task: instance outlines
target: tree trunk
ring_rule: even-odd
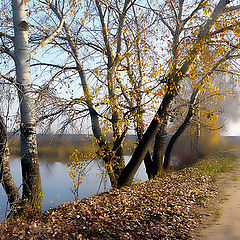
[[[152,142],[155,137],[160,126],[164,120],[166,113],[167,112],[174,97],[174,93],[166,93],[165,97],[164,97],[156,114],[143,136],[135,150],[129,162],[125,168],[123,170],[118,180],[118,186],[119,188],[126,185],[131,185],[133,179],[139,167],[150,147]]]
[[[120,176],[119,178],[118,185],[119,188],[125,185],[130,185],[135,175],[137,170],[150,147],[153,140],[160,126],[164,120],[165,115],[169,108],[172,101],[180,89],[180,85],[182,81],[188,72],[194,61],[201,51],[201,47],[206,41],[209,33],[213,26],[215,22],[223,12],[226,6],[227,2],[226,0],[220,0],[213,12],[211,16],[202,27],[200,31],[196,42],[193,48],[189,54],[189,58],[186,59],[178,70],[171,73],[166,77],[167,85],[167,91],[159,108],[154,118],[151,122],[147,130],[139,143],[132,156],[132,157]]]
[[[166,119],[161,125],[159,130],[156,135],[153,156],[152,158],[149,150],[147,152],[144,158],[144,163],[147,175],[148,175],[148,179],[152,179],[157,175],[160,173],[163,168],[163,151],[165,140],[166,131],[167,123],[167,116]],[[141,113],[143,112],[141,108],[141,105],[138,105],[138,109],[140,109],[138,112],[138,116],[139,116],[136,121],[137,125],[136,130],[139,142],[142,137],[144,132],[143,125],[144,127],[143,120]]]
[[[20,203],[20,196],[17,188],[13,180],[10,169],[9,160],[9,153],[8,142],[6,125],[5,125],[2,117],[0,114],[0,181],[7,195],[8,201],[10,205],[10,211],[14,211],[16,206]]]
[[[163,165],[164,169],[168,169],[170,165],[171,157],[173,148],[177,140],[181,135],[184,131],[188,125],[193,115],[194,107],[194,105],[197,99],[199,93],[199,89],[194,89],[196,90],[192,93],[188,112],[186,117],[184,121],[175,133],[171,138],[167,146],[165,153],[164,163]]]
[[[109,146],[102,132],[99,121],[98,114],[93,103],[91,99],[92,97],[90,94],[89,89],[88,82],[79,53],[75,43],[74,43],[70,29],[69,25],[65,21],[64,27],[68,43],[71,50],[72,55],[76,63],[76,69],[78,72],[83,90],[86,103],[89,110],[93,134],[100,148],[100,153],[102,158],[106,164],[106,166],[112,187],[117,187],[117,180],[119,173],[115,174],[120,170],[115,168],[117,166],[113,166],[113,162],[117,161],[116,158],[117,156],[121,156],[120,163],[122,169],[122,164],[124,167],[124,160],[122,154],[122,146],[121,141],[119,146],[115,143],[120,142],[115,140],[113,150]],[[61,21],[63,17],[62,14],[57,7],[50,3],[51,10],[52,9],[60,21]],[[116,155],[114,152],[112,151],[116,151]]]
[[[136,131],[138,139],[138,143],[140,141],[143,135],[144,131],[144,127],[143,120],[142,115],[141,117],[142,112],[140,112],[141,106],[138,106],[138,111],[137,113],[139,117],[137,117],[136,122],[137,126],[136,127]],[[152,179],[153,177],[152,173],[153,165],[152,158],[150,152],[151,151],[147,151],[147,152],[144,158],[144,163],[147,175],[148,175],[148,179]]]
[[[117,156],[110,160],[113,167],[114,172],[117,180],[125,166],[125,163],[123,155],[123,138],[125,130],[121,131],[121,115],[119,109],[119,105],[117,100],[116,89],[116,81],[115,72],[120,62],[121,57],[122,45],[122,40],[124,25],[128,8],[132,0],[125,0],[124,5],[122,11],[118,11],[119,17],[118,17],[117,42],[115,58],[113,53],[112,44],[109,38],[109,33],[107,29],[108,28],[105,19],[105,14],[102,8],[100,0],[95,0],[96,6],[98,10],[100,20],[102,29],[102,35],[106,51],[107,63],[107,79],[108,97],[110,101],[110,105],[112,113],[111,114],[112,116],[111,121],[113,132],[113,139],[114,149],[117,149],[112,153]]]
[[[163,159],[166,134],[166,130],[168,121],[168,117],[167,114],[162,124],[161,125],[159,130],[156,135],[155,140],[153,156],[153,163],[152,176],[153,178],[161,173],[163,169]]]
[[[35,111],[35,103],[33,97],[33,91],[30,70],[30,61],[28,43],[28,34],[27,11],[29,1],[25,0],[12,0],[14,31],[14,38],[16,75],[18,86],[18,90],[21,119],[21,124],[20,128],[21,134],[21,154],[22,176],[23,186],[22,197],[23,201],[31,205],[33,213],[40,212],[42,207],[42,193],[40,173],[37,152],[36,126]]]

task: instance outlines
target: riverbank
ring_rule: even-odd
[[[71,202],[44,213],[39,218],[26,220],[21,219],[2,224],[0,228],[0,235],[1,239],[106,239],[190,239],[197,227],[202,221],[201,209],[206,210],[206,206],[217,199],[219,188],[216,182],[219,174],[224,174],[232,169],[234,165],[233,157],[226,155],[222,155],[217,157],[211,157],[200,162],[192,167],[178,171],[170,172],[160,178],[142,183],[129,188],[124,188],[120,190],[112,190],[93,197],[74,202]]]
[[[43,159],[44,158],[48,161],[59,159],[63,162],[70,162],[71,160],[70,156],[77,150],[78,152],[90,154],[95,154],[99,149],[95,141],[93,136],[89,135],[85,135],[65,134],[61,135],[55,134],[37,134],[38,144],[38,156]],[[136,136],[132,135],[126,137],[126,140],[123,145],[124,155],[131,155],[135,147],[136,140]],[[15,137],[9,142],[10,152],[12,157],[20,157],[20,140]],[[84,161],[87,159],[83,158],[80,160]]]

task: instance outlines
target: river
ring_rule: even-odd
[[[47,161],[44,159],[40,159],[40,168],[42,184],[43,192],[43,210],[47,210],[55,207],[66,202],[72,201],[74,200],[73,187],[71,179],[69,176],[69,169],[65,162],[53,161]],[[102,170],[103,166],[100,160],[89,163],[87,174],[83,178],[82,182],[79,189],[79,199],[82,199],[104,191],[110,189],[110,181],[106,178],[102,179]],[[16,184],[20,189],[21,183],[21,178],[20,159],[15,158],[10,160],[10,166],[13,177]],[[7,200],[6,195],[2,186],[0,186],[0,220],[3,220],[6,212],[7,206]],[[143,181],[147,180],[147,176],[143,164],[142,164],[139,169],[136,175],[135,179]],[[128,161],[129,159],[129,155],[124,158]]]

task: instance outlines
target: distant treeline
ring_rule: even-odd
[[[98,150],[97,145],[96,147],[95,141],[92,135],[83,134],[79,135],[75,134],[37,134],[38,144],[38,154],[40,158],[48,157],[52,157],[54,159],[59,158],[62,160],[69,161],[69,158],[74,151],[77,150],[81,152],[97,152]],[[18,136],[11,137],[10,145],[10,149],[11,155],[16,156],[20,156],[20,140]],[[137,139],[135,135],[130,135],[126,137],[124,152],[125,150],[125,154],[129,154],[134,148]]]
[[[98,150],[97,145],[96,147],[95,141],[92,135],[84,134],[79,135],[75,134],[37,134],[38,142],[38,154],[40,158],[48,157],[52,157],[54,160],[58,158],[65,161],[69,161],[69,158],[74,151],[77,150],[81,152],[97,152]],[[130,155],[135,148],[137,139],[136,135],[128,135],[124,145],[124,149],[125,155]],[[236,145],[240,144],[240,136],[221,136],[219,143],[219,145]],[[11,155],[16,156],[20,156],[20,142],[19,138],[15,135],[10,143],[10,147]],[[186,147],[191,143],[187,143],[187,141],[184,141],[184,146],[182,141],[177,141],[176,148],[174,152],[176,152],[184,147]],[[168,142],[171,136],[167,136],[166,139],[166,143]]]

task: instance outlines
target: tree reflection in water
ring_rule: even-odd
[[[71,180],[68,174],[69,170],[67,166],[66,162],[54,161],[46,161],[46,159],[40,159],[40,168],[42,184],[43,191],[44,195],[43,200],[43,210],[46,210],[52,208],[69,201],[73,201],[74,197],[72,191],[72,185]],[[101,161],[96,160],[91,163],[88,168],[86,173],[80,186],[79,195],[79,199],[85,198],[109,189],[110,187],[110,183],[107,176],[105,175],[104,166]],[[11,171],[15,182],[18,187],[20,187],[21,180],[20,159],[12,159],[10,162]],[[0,185],[0,198],[1,202],[0,207],[0,219],[2,220],[5,214],[7,201],[3,188]],[[147,178],[144,167],[142,165],[137,175],[136,174],[136,179],[145,181]],[[126,162],[130,158],[126,155]]]

